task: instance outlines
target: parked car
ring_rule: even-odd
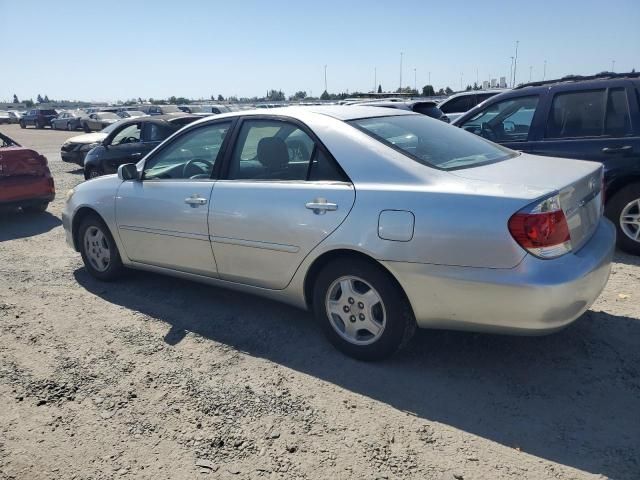
[[[435,101],[400,101],[402,102],[394,101],[369,101],[362,103],[353,105],[372,106],[389,108],[407,110],[426,115],[433,118],[449,123],[449,119],[440,109]]]
[[[47,126],[51,126],[51,120],[57,117],[57,112],[52,109],[33,109],[21,117],[19,124],[20,123],[21,128],[25,128],[30,125],[32,125],[37,128],[42,129]]]
[[[0,110],[0,124],[7,124],[11,123],[11,118],[8,111],[2,110]]]
[[[113,123],[103,129],[99,132],[85,134],[72,137],[65,141],[61,147],[61,157],[64,162],[75,163],[83,167],[85,158],[88,152],[106,138],[120,123]]]
[[[169,115],[165,116],[149,116],[121,121],[116,128],[111,131],[104,140],[88,152],[84,162],[84,173],[85,179],[95,178],[101,175],[115,173],[120,165],[127,163],[136,162],[158,145],[163,140],[184,126],[198,119],[200,117],[186,114],[182,116]]]
[[[18,124],[22,116],[22,114],[18,111],[14,110],[10,110],[8,111],[9,119],[9,123],[12,124]]]
[[[447,116],[451,122],[463,115],[466,112],[488,99],[507,90],[505,89],[492,89],[490,90],[484,90],[468,91],[454,94],[439,103],[439,107]]]
[[[92,113],[87,116],[81,119],[81,125],[83,130],[88,133],[92,131],[98,130],[102,130],[104,128],[121,120],[121,117],[114,113],[110,112],[95,112],[97,113]]]
[[[121,165],[117,174],[85,181],[68,194],[62,217],[68,243],[81,253],[87,271],[100,280],[115,280],[126,267],[160,272],[262,295],[313,311],[329,340],[343,352],[363,360],[386,357],[408,341],[416,326],[521,333],[552,332],[574,321],[595,301],[608,279],[615,242],[614,225],[602,217],[601,166],[594,163],[534,156],[513,151],[428,117],[403,110],[347,106],[317,106],[243,112],[201,119],[171,136],[138,163]]]
[[[507,147],[538,155],[557,156],[600,162],[604,167],[606,208],[605,214],[617,227],[618,246],[627,252],[640,255],[640,101],[640,75],[635,74],[607,74],[588,77],[572,77],[528,84],[494,97],[457,120],[456,125]]]
[[[185,113],[175,105],[144,105],[140,106],[140,110],[149,115],[160,115],[175,114],[180,115]]]
[[[84,112],[78,110],[76,111],[71,111],[63,112],[59,113],[57,117],[51,120],[51,125],[52,129],[63,129],[71,131],[74,131],[81,127],[81,123],[85,116]]]
[[[177,107],[184,112],[196,115],[203,116],[209,116],[222,113],[227,113],[232,111],[230,108],[224,105],[181,105]]]
[[[0,133],[0,207],[18,207],[27,212],[43,212],[55,196],[54,182],[47,164],[47,158],[31,149],[25,148],[4,134]]]

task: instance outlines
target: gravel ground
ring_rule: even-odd
[[[640,470],[640,259],[618,253],[609,285],[591,310],[566,330],[546,337],[514,337],[431,331],[420,331],[407,349],[386,363],[364,364],[342,356],[328,345],[308,314],[267,300],[157,275],[134,272],[118,284],[101,284],[85,273],[79,254],[66,247],[60,217],[65,191],[83,180],[80,169],[60,161],[59,148],[70,132],[24,130],[4,125],[1,131],[48,156],[59,195],[46,214],[4,213],[0,220],[0,479],[100,479],[123,478],[184,479],[202,478],[415,479],[639,479]]]

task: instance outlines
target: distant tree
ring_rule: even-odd
[[[329,100],[331,98],[327,91],[326,90],[321,94],[320,99],[323,100]]]
[[[140,97],[138,97],[138,103],[140,103],[140,104],[144,103],[144,100]]]
[[[473,90],[480,90],[480,86],[476,83],[478,82],[474,82],[473,86]]]
[[[225,100],[223,96],[220,93],[217,98],[217,101],[221,102]]]
[[[435,96],[436,94],[432,85],[424,85],[422,89],[422,95],[425,96]]]
[[[441,88],[437,91],[436,95],[441,96],[447,95],[446,94],[445,89]]]
[[[37,96],[37,103],[43,103],[44,101],[43,97],[39,94]]]
[[[285,94],[281,90],[275,91],[277,90],[269,90],[267,93],[267,100],[272,101],[284,101],[285,99]]]
[[[471,85],[467,85],[465,90],[468,91],[474,90],[473,89],[473,87]]]
[[[445,94],[448,95],[449,95],[453,94],[453,90],[448,86],[447,86],[444,91]]]
[[[20,102],[16,94],[14,94],[13,97],[13,103],[15,104],[20,103]]]
[[[302,100],[306,98],[307,96],[307,95],[306,91],[298,91],[290,98],[293,100]]]
[[[27,99],[29,100],[25,100],[24,103],[27,108],[32,108],[34,105],[34,103],[32,99]]]
[[[382,92],[382,88],[380,83],[377,90],[377,93],[381,94]]]
[[[174,96],[172,96],[168,98],[168,103],[172,104],[176,104],[177,102],[177,98]]]
[[[44,99],[44,103],[50,103],[50,101],[48,95],[45,95]]]

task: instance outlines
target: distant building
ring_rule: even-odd
[[[491,81],[491,88],[497,88],[498,85],[497,80],[498,79],[492,78]]]
[[[486,90],[487,88],[488,90],[490,83],[489,85],[489,81],[486,81],[486,80],[482,82],[482,88]]]
[[[506,77],[502,76],[504,77],[500,77],[500,88],[506,88],[507,86],[506,81]]]

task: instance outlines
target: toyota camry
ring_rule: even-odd
[[[384,358],[408,342],[416,327],[456,329],[521,334],[548,333],[568,325],[588,309],[608,281],[616,231],[603,216],[602,169],[598,163],[542,157],[516,152],[444,123],[413,112],[365,106],[315,106],[237,112],[208,117],[180,129],[137,163],[121,165],[117,174],[90,180],[68,192],[63,219],[68,244],[81,253],[87,272],[102,281],[116,280],[127,267],[158,272],[261,295],[312,311],[331,343],[347,354],[365,360]]]

